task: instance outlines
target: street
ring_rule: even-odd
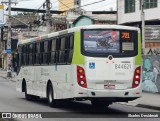
[[[129,118],[131,119],[125,118],[106,118],[105,115],[112,113],[123,113],[125,114],[129,112],[159,112],[155,110],[153,110],[129,106],[119,104],[115,103],[109,106],[110,107],[103,110],[99,109],[93,109],[91,106],[89,101],[81,102],[75,102],[73,101],[63,105],[57,108],[52,108],[48,106],[47,101],[46,99],[42,99],[33,101],[29,101],[25,100],[24,95],[25,94],[16,91],[15,88],[15,82],[10,81],[2,78],[0,76],[0,112],[59,112],[62,114],[62,118],[48,119],[42,119],[43,120],[53,120],[57,121],[61,120],[66,121],[71,120],[69,119],[63,118],[63,115],[67,112],[77,112],[74,117],[74,118],[70,117],[72,121],[75,117],[76,119],[77,120],[82,120],[78,118],[84,117],[82,112],[87,112],[87,114],[84,114],[89,118],[84,118],[82,119],[87,121],[90,120],[96,120],[95,118],[93,119],[91,117],[96,115],[98,118],[97,120],[102,121],[107,120],[105,119],[112,121],[113,120],[120,121],[136,120],[136,117],[135,119]],[[159,119],[150,118],[148,119],[141,118],[140,120],[142,121],[145,120],[158,121]],[[32,120],[36,121],[35,120],[39,121],[40,119],[33,119]],[[101,112],[103,112],[102,118],[100,113]],[[27,119],[30,121],[31,119]],[[106,119],[103,118],[104,116]],[[23,119],[22,119],[23,121],[25,120]]]

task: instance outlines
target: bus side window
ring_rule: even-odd
[[[44,41],[44,49],[43,58],[43,62],[44,64],[48,64],[48,41]]]
[[[18,65],[20,68],[22,64],[22,46],[19,46],[18,51],[19,54],[17,55],[19,55],[18,60],[19,58]]]
[[[22,53],[23,55],[23,63],[22,61],[23,65],[26,65],[26,45],[23,45]]]
[[[40,42],[38,43],[36,43],[36,64],[40,64]]]
[[[60,43],[59,56],[59,61],[57,61],[61,64],[66,64],[66,53],[67,47],[66,46],[67,38],[66,37],[62,37],[61,39],[60,37]]]
[[[32,53],[33,51],[32,55],[33,59],[33,64],[36,64],[36,43],[33,43],[33,50]]]
[[[22,61],[21,65],[24,65],[24,44],[22,47],[22,51],[21,55]]]
[[[29,65],[32,65],[33,63],[33,54],[32,56],[33,52],[33,45],[32,42],[29,46]]]
[[[43,58],[44,52],[44,41],[40,42],[40,63],[43,64],[44,64]]]
[[[26,45],[26,65],[29,65],[29,45]]]
[[[52,44],[52,40],[48,40],[48,44],[47,57],[47,61],[49,65],[51,62],[51,56]]]
[[[56,47],[57,39],[53,39],[51,42],[51,64],[55,64],[56,62],[56,51],[57,45]]]
[[[68,54],[69,52],[68,57],[68,63],[70,64],[72,62],[73,52],[74,40],[74,36],[72,35],[70,36],[69,37],[69,43]]]

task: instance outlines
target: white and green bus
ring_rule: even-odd
[[[90,100],[93,106],[107,106],[113,102],[125,102],[133,100],[141,97],[142,90],[141,89],[141,67],[142,63],[141,48],[141,39],[140,30],[135,27],[131,27],[116,25],[88,25],[90,26],[85,26],[73,28],[25,40],[19,42],[18,47],[17,64],[18,62],[17,81],[16,87],[18,91],[25,92],[25,99],[31,99],[35,97],[40,97],[47,98],[50,106],[56,106],[60,100],[77,100],[79,101]]]

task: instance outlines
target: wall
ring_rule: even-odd
[[[136,3],[136,8],[134,13],[124,13],[124,1],[126,0],[118,0],[118,24],[129,23],[134,22],[141,21],[141,15],[140,4],[140,0],[134,0],[136,1],[135,5]],[[145,20],[149,20],[160,19],[160,13],[159,15],[160,7],[160,0],[158,0],[158,6],[157,8],[147,9],[144,10],[145,14]]]
[[[144,56],[143,57],[143,81],[142,86],[144,91],[155,93],[156,92],[160,92],[160,26],[152,26],[150,25],[145,27],[145,51],[143,51]]]
[[[82,17],[81,19],[80,17],[80,21],[79,19],[74,25],[73,23],[73,27],[81,26],[88,25],[92,25],[93,23],[92,19],[91,19],[87,17]]]
[[[59,10],[62,11],[68,10],[74,8],[74,0],[59,0],[62,2],[59,2]],[[65,7],[65,5],[66,5],[66,6]]]
[[[147,55],[143,56],[143,68],[142,81],[143,79],[142,83],[142,87],[143,91],[151,92],[153,93],[160,92],[160,55]]]

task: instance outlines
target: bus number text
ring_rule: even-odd
[[[129,64],[115,64],[115,69],[131,69],[131,65]]]
[[[130,34],[127,32],[123,32],[122,34],[122,38],[126,39],[130,39]]]

